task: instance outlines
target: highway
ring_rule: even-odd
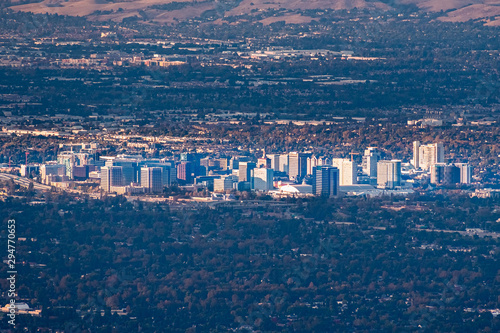
[[[46,185],[38,183],[35,182],[27,178],[5,173],[0,173],[0,180],[7,180],[12,179],[15,183],[27,188],[31,182],[33,182],[33,186],[35,190],[46,191],[50,190],[51,186]]]

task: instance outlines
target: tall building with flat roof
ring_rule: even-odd
[[[161,193],[163,190],[163,169],[160,167],[141,167],[141,186],[145,188],[147,192],[154,193]]]
[[[420,142],[418,141],[414,141],[413,144],[413,156],[412,163],[416,170],[420,168],[420,161],[419,152]]]
[[[252,173],[251,175],[251,173],[254,168],[256,168],[256,163],[250,162],[240,162],[239,165],[238,177],[239,182],[251,182]]]
[[[66,168],[64,165],[60,164],[45,164],[40,167],[40,173],[43,184],[44,182],[45,184],[47,176],[52,175],[62,176],[66,174]]]
[[[257,166],[259,168],[271,168],[271,160],[267,157],[262,157],[258,159]]]
[[[364,153],[363,160],[362,169],[363,167],[363,173],[371,177],[377,177],[377,164],[379,160],[380,162],[381,156],[381,155],[377,147],[369,147],[367,148],[366,148]]]
[[[313,194],[318,196],[331,197],[337,196],[339,193],[339,171],[336,167],[328,166],[317,166],[313,168]]]
[[[289,175],[290,179],[294,180],[298,180],[304,177],[307,173],[307,154],[304,153],[292,152],[290,153],[289,154]]]
[[[238,170],[239,168],[239,162],[238,158],[237,158],[233,156],[230,160],[229,164],[229,168],[232,170]]]
[[[122,167],[122,174],[123,180],[122,183],[124,184],[119,186],[124,186],[129,185],[134,182],[139,181],[136,174],[136,170],[138,170],[138,163],[137,159],[133,158],[119,158],[112,159],[105,162],[105,166],[113,166]]]
[[[278,154],[271,154],[266,156],[270,159],[271,166],[270,164],[270,168],[274,170],[275,171],[280,171],[279,167],[280,163],[280,155]]]
[[[123,174],[121,166],[106,166],[101,168],[101,181],[100,186],[104,191],[109,192],[111,191],[111,187],[119,186],[123,186]]]
[[[444,180],[444,164],[433,164],[430,169],[430,183],[433,184],[439,184],[443,182]]]
[[[377,184],[379,188],[385,188],[392,189],[397,186],[401,186],[401,160],[395,160],[387,161],[383,160],[378,162],[377,167]]]
[[[229,163],[227,158],[219,158],[219,163],[220,169],[224,171],[228,170],[229,166]]]
[[[223,192],[234,189],[233,188],[234,181],[232,175],[228,175],[219,179],[214,179],[214,192]]]
[[[453,164],[437,163],[439,164],[433,164],[430,169],[431,171],[431,175],[430,182],[434,184],[445,184],[449,185],[461,183],[461,171],[459,167]]]
[[[472,182],[472,171],[473,173],[472,167],[470,164],[466,163],[457,163],[455,164],[460,170],[460,183],[463,184],[471,184]]]
[[[137,182],[140,183],[141,181],[141,167],[158,167],[162,168],[163,181],[163,185],[169,186],[177,181],[177,170],[175,166],[175,162],[168,160],[160,160],[156,161],[146,160],[139,163],[139,177],[137,177]]]
[[[253,170],[253,189],[257,190],[258,191],[268,191],[273,189],[273,182],[274,172],[272,169],[268,168],[257,168]]]
[[[357,184],[357,164],[354,162],[348,159],[336,158],[332,158],[332,166],[339,168],[339,185],[341,186]]]
[[[289,173],[289,155],[287,154],[283,154],[279,156],[279,170],[277,171],[283,172],[287,174]]]
[[[181,163],[177,165],[177,178],[184,181],[189,184],[192,184],[194,180],[194,165],[192,162],[186,161],[182,161]]]
[[[423,170],[429,170],[433,164],[444,163],[444,148],[442,143],[435,143],[431,144],[423,145],[418,145],[418,153],[414,152],[414,159],[416,154],[419,160],[416,164]],[[414,143],[414,149],[416,146]]]
[[[22,177],[30,177],[32,173],[38,173],[40,169],[40,167],[39,165],[29,164],[27,165],[21,165],[20,169],[20,173]]]

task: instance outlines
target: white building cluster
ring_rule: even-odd
[[[251,156],[234,156],[230,158],[222,156],[200,156],[195,153],[181,153],[177,158],[145,158],[140,155],[99,156],[98,146],[94,144],[80,144],[62,145],[56,161],[40,165],[25,165],[21,167],[21,174],[27,178],[38,173],[42,183],[56,186],[61,183],[76,181],[99,182],[101,191],[120,194],[162,194],[165,186],[176,184],[196,189],[204,188],[217,193],[227,194],[233,191],[248,191],[267,192],[279,196],[288,195],[299,196],[306,195],[337,196],[343,193],[370,195],[393,191],[397,193],[410,193],[416,182],[429,179],[430,183],[447,185],[458,184],[470,184],[472,180],[472,167],[466,163],[445,163],[445,151],[442,143],[422,144],[417,140],[413,144],[413,156],[410,164],[398,159],[384,159],[385,153],[376,147],[366,147],[360,167],[353,159],[353,152],[350,159],[314,154],[306,152],[292,152],[284,154],[264,154],[258,159]]]

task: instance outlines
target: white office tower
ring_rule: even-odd
[[[295,181],[303,178],[307,173],[307,154],[303,153],[296,152],[292,152],[290,153],[289,154],[289,176],[290,180],[295,180]]]
[[[472,171],[473,173],[472,166],[469,165],[471,164],[465,163],[456,163],[455,166],[457,166],[460,170],[460,183],[463,184],[470,184],[472,181]]]
[[[416,170],[420,168],[419,152],[420,142],[418,141],[414,141],[413,144],[413,156],[412,163]]]
[[[225,192],[228,190],[232,190],[233,188],[233,183],[235,182],[232,175],[228,175],[230,176],[223,177],[220,179],[214,179],[214,192]]]
[[[440,163],[444,163],[444,148],[442,143],[432,143],[434,144],[422,145],[418,145],[418,151],[417,155],[419,160],[417,164],[423,170],[429,170],[432,165]],[[415,149],[415,142],[414,147]],[[414,154],[415,156],[415,151]]]
[[[160,167],[141,167],[141,186],[145,188],[147,192],[152,193],[161,193],[163,190],[163,169]]]
[[[318,160],[316,156],[312,156],[307,158],[307,173],[308,175],[312,175],[313,171],[313,168],[317,166],[318,164]]]
[[[387,161],[379,161],[377,165],[377,184],[379,188],[385,188],[392,189],[396,187],[401,185],[401,160],[395,160]]]
[[[288,154],[281,154],[279,158],[279,171],[288,174],[289,170],[289,158]]]
[[[257,168],[253,170],[253,189],[257,190],[258,191],[268,191],[273,189],[273,182],[274,172],[272,169],[264,168]]]
[[[279,169],[280,159],[280,155],[278,154],[271,154],[266,157],[269,158],[271,162],[271,169],[273,169],[275,171],[280,171]]]
[[[332,166],[339,168],[339,184],[340,186],[357,184],[357,164],[354,162],[347,159],[337,158],[332,158]]]
[[[371,177],[377,177],[377,164],[380,160],[381,159],[381,155],[377,148],[375,147],[368,147],[364,152],[362,168],[363,169],[363,173]]]
[[[116,166],[107,166],[101,168],[101,181],[100,186],[103,190],[107,192],[111,192],[111,188],[117,186],[123,186],[123,178],[122,167]]]

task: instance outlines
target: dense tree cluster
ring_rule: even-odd
[[[498,201],[471,199],[464,197],[415,197],[405,201],[395,198],[325,200],[321,199],[293,200],[280,202],[248,201],[246,205],[225,205],[210,209],[169,211],[168,207],[141,203],[131,204],[120,198],[76,203],[70,198],[51,195],[46,206],[30,206],[11,200],[0,204],[1,216],[16,218],[19,236],[27,239],[18,245],[19,267],[19,298],[44,309],[40,318],[19,317],[21,325],[58,328],[70,327],[91,330],[107,328],[179,331],[190,329],[213,331],[247,327],[264,331],[418,330],[422,327],[429,331],[494,331],[499,329],[500,321],[486,311],[500,307],[500,278],[498,268],[499,239],[467,237],[458,234],[426,231],[421,228],[456,230],[477,227],[499,231],[495,222],[499,217]],[[127,316],[110,315],[110,310],[127,309]]]

